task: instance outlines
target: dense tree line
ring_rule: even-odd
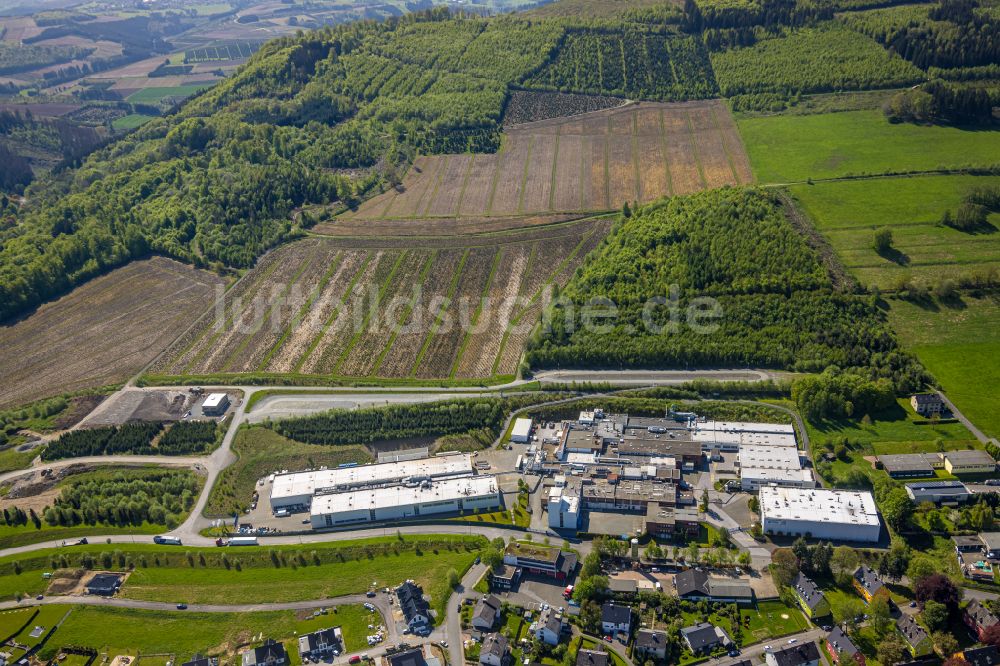
[[[962,123],[991,123],[993,119],[993,107],[1000,105],[1000,88],[981,87],[972,85],[958,85],[939,80],[933,80],[917,89],[907,90],[896,94],[886,101],[883,110],[891,122],[939,122]]]
[[[549,305],[540,327],[528,342],[527,358],[532,367],[708,367],[766,366],[816,372],[835,365],[870,380],[887,379],[895,390],[915,389],[928,379],[914,359],[901,351],[873,297],[834,292],[814,253],[783,217],[777,202],[768,192],[750,189],[723,189],[669,200],[640,209],[638,213],[619,222],[604,243],[588,257],[558,298]]]
[[[100,474],[87,479],[70,482],[53,504],[42,512],[47,525],[64,526],[107,524],[121,527],[141,525],[145,522],[172,527],[178,523],[178,517],[191,509],[199,490],[199,480],[189,471],[145,470],[141,472],[119,472],[109,476]]]
[[[979,6],[977,0],[945,0],[929,8],[925,5],[905,6],[844,14],[842,20],[847,24],[869,35],[920,68],[937,67],[943,68],[962,67],[995,66],[1000,59],[1000,37],[996,28],[997,18],[992,8]]]
[[[59,45],[31,45],[27,44],[15,45],[9,42],[0,42],[0,74],[10,74],[27,71],[62,62],[85,57],[94,50],[75,46]]]
[[[414,405],[395,405],[354,410],[332,410],[321,415],[279,421],[271,427],[285,437],[304,443],[333,445],[367,443],[374,441],[454,434],[473,430],[488,429],[497,437],[510,411],[552,398],[524,395],[501,398],[460,399]]]
[[[827,419],[837,419],[882,412],[895,404],[895,394],[892,382],[884,378],[874,380],[857,374],[840,372],[835,368],[830,367],[821,374],[801,378],[794,383],[792,389],[792,397],[796,402],[801,413],[812,421]]]
[[[129,454],[142,455],[188,455],[206,452],[216,444],[218,436],[218,426],[213,422],[180,422],[172,424],[154,446],[154,441],[164,428],[163,423],[137,422],[114,426],[76,430],[65,433],[57,440],[48,444],[42,454],[43,460],[53,460],[88,456]]]

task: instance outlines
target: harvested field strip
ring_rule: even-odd
[[[372,369],[371,373],[378,376],[388,352],[392,349],[402,329],[412,323],[414,309],[418,304],[418,300],[421,296],[421,291],[416,289],[399,321],[394,322],[389,339],[378,356]],[[418,285],[421,289],[426,282],[433,265],[436,261],[439,253],[435,250],[429,254],[420,273]]]
[[[551,284],[557,275],[568,265],[574,260],[588,239],[595,232],[589,231],[583,235],[572,251],[556,268],[550,275],[550,277],[533,293],[528,302],[512,319],[512,324],[518,324],[524,315],[537,301],[542,296],[542,292],[546,285]]]
[[[327,334],[333,326],[339,317],[342,308],[337,307],[332,310],[329,316],[323,325],[320,331],[309,345],[306,351],[297,362],[294,368],[295,373],[301,371],[316,349],[321,341]],[[376,255],[367,254],[345,289],[341,302],[345,304],[347,300],[352,294],[354,289],[361,277],[366,271]]]
[[[255,370],[263,372],[275,355],[283,346],[297,327],[301,325],[305,317],[327,285],[337,269],[341,266],[343,259],[343,250],[338,250],[332,260],[329,267],[322,277],[320,281],[285,329],[280,337],[270,349]]]
[[[260,328],[251,335],[244,335],[243,341],[233,349],[233,350],[225,359],[222,364],[222,371],[226,372],[231,370],[233,365],[237,358],[247,347],[257,334],[263,330],[275,312],[275,308],[280,307],[284,299],[288,294],[292,287],[299,279],[314,260],[316,256],[309,254],[298,272],[293,275],[291,280],[280,290],[280,298],[272,298],[265,311],[264,315],[259,322]]]
[[[191,321],[210,308],[214,291],[224,283],[218,276],[160,257],[136,261],[89,281],[59,299],[43,305],[30,315],[11,324],[0,326],[0,407],[10,407],[62,393],[123,382],[140,370],[187,328]]]
[[[559,147],[561,136],[561,126],[557,130],[551,171],[549,185],[548,202],[547,209],[551,211],[554,207],[554,202],[555,192],[557,188],[557,167],[559,163]]]
[[[707,184],[705,173],[699,153],[699,148],[695,140],[695,133],[694,126],[690,112],[689,111],[686,115],[687,124],[690,135],[693,154],[702,186],[708,185]]]
[[[476,328],[483,311],[484,305],[487,301],[492,284],[496,276],[498,266],[504,251],[499,249],[494,255],[490,271],[478,301],[476,309],[470,321],[470,326],[463,331],[464,336],[454,362],[449,373],[449,377],[454,378],[455,374],[470,340],[471,335]]]
[[[198,341],[202,343],[201,348],[189,362],[184,366],[183,373],[188,374],[194,366],[200,364],[205,355],[209,353],[215,346],[216,341],[228,330],[232,327],[236,316],[236,309],[233,305],[237,298],[244,298],[243,294],[233,293],[237,290],[234,288],[227,294],[227,298],[224,304],[230,313],[225,318],[223,326],[214,332],[205,343],[202,337],[192,346],[192,350],[196,349]],[[250,298],[254,297],[261,286],[279,266],[279,262],[271,261],[262,273],[252,280],[247,280],[245,294]],[[212,321],[212,317],[207,314],[203,335],[213,328],[207,325]],[[232,294],[232,298],[228,297]]]
[[[376,363],[387,350],[390,336],[401,324],[399,314],[407,311],[415,293],[418,293],[432,258],[431,253],[417,250],[402,254],[398,265],[388,279],[376,305],[370,308],[370,316],[359,332],[359,336],[353,348],[346,351],[346,360],[336,369],[339,374],[347,376],[367,376],[374,373]]]
[[[453,367],[465,331],[470,325],[475,302],[477,304],[485,289],[494,257],[498,251],[495,247],[480,247],[471,249],[454,300],[458,310],[450,306],[444,318],[436,329],[416,374],[417,378],[436,378],[447,377]]]
[[[531,247],[531,251],[526,263],[523,274],[516,297],[518,303],[523,298],[526,286],[529,282],[527,278],[531,275],[538,255],[538,243],[534,243]],[[491,375],[495,373],[499,364],[510,335],[511,326],[511,322],[508,321],[501,339],[498,351],[491,370]]]
[[[397,242],[401,236],[413,239],[408,244],[419,239],[425,242],[452,240],[456,237],[468,239],[471,244],[482,244],[484,238],[534,227],[543,227],[556,225],[579,219],[578,215],[564,213],[501,217],[461,218],[416,218],[397,220],[360,220],[340,219],[317,226],[314,230],[317,236],[338,237],[362,245],[384,239]]]
[[[670,157],[667,149],[666,134],[664,127],[664,112],[661,108],[658,115],[658,120],[660,129],[659,142],[662,153],[663,165],[665,169],[666,189],[667,194],[672,196],[674,193],[674,186],[672,180],[670,166]]]
[[[518,198],[518,213],[523,213],[524,209],[525,195],[527,187],[529,170],[532,162],[532,153],[535,142],[533,136],[528,142],[526,158],[525,157]]]
[[[457,161],[458,155],[444,155],[442,163],[438,170],[433,182],[429,197],[427,197],[423,213],[424,216],[429,216],[432,208],[432,204],[437,197],[443,179],[452,163]],[[441,213],[446,215],[450,213]]]
[[[409,375],[415,377],[418,368],[421,364],[424,357],[435,335],[442,324],[447,313],[447,309],[453,301],[460,279],[463,274],[465,265],[470,254],[470,250],[466,249],[463,253],[457,267],[454,272],[445,300],[432,325],[423,343],[411,368]]]
[[[258,285],[247,300],[236,301],[232,302],[233,315],[230,326],[225,329],[213,344],[201,363],[194,368],[194,372],[209,372],[220,369],[224,360],[234,347],[242,343],[248,332],[256,331],[263,325],[265,313],[279,292],[298,268],[301,261],[300,256],[311,251],[314,246],[308,248],[309,240],[302,243],[292,244],[282,250],[282,261],[275,261],[275,267],[266,280],[257,280]]]
[[[737,182],[742,183],[742,181],[736,165],[733,159],[731,148],[727,145],[726,138],[714,109],[711,109],[711,117],[712,125],[718,134],[728,164],[733,177]]]
[[[393,279],[409,252],[402,252],[396,258],[388,274],[380,284],[373,302],[368,305],[368,310],[365,314],[362,322],[340,354],[332,370],[332,374],[337,374],[340,368],[348,357],[349,354],[368,327],[372,317],[382,303],[387,290]]]
[[[501,343],[513,310],[517,305],[516,301],[531,253],[528,248],[521,246],[506,246],[491,281],[486,305],[466,340],[465,348],[457,366],[455,376],[464,378],[483,377],[490,375],[500,350]]]

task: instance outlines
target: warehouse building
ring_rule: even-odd
[[[384,463],[289,473],[275,475],[271,489],[271,507],[273,511],[284,509],[290,511],[307,509],[311,506],[314,496],[394,484],[405,484],[418,485],[422,480],[433,479],[455,478],[472,475],[473,471],[471,456],[463,454]]]
[[[940,454],[943,458],[945,470],[952,475],[968,474],[990,474],[996,472],[997,462],[984,450],[958,450]]]
[[[935,476],[934,470],[936,466],[943,466],[935,454],[912,453],[914,454],[890,454],[878,456],[877,461],[891,478],[929,478]]]
[[[811,470],[802,468],[800,455],[797,448],[785,446],[766,446],[755,444],[748,444],[739,446],[739,463],[742,489],[746,491],[754,491],[765,485],[774,485],[805,488],[813,488],[816,484]]]
[[[971,500],[972,494],[964,484],[958,481],[942,480],[944,481],[928,481],[907,483],[905,487],[907,494],[914,503],[919,504],[926,501],[943,505],[956,505]]]
[[[202,413],[207,416],[223,416],[230,405],[230,400],[228,394],[224,393],[212,393],[207,396],[202,405]]]
[[[511,433],[510,441],[516,443],[526,443],[530,441],[532,426],[532,420],[525,418],[519,418],[515,420]]]
[[[807,536],[811,538],[866,542],[878,542],[881,530],[881,526],[875,502],[870,492],[820,489],[807,489],[765,486],[760,488],[759,500],[763,531],[769,534],[795,536]]]
[[[310,516],[312,527],[318,529],[364,522],[394,520],[465,511],[490,510],[501,507],[501,499],[495,477],[489,476],[470,476],[462,478],[438,480],[426,480],[414,486],[402,485],[373,488],[317,496],[313,499]]]

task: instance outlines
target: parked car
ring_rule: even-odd
[[[376,595],[376,593],[374,591],[370,590],[366,593],[366,597],[370,598],[374,598]]]
[[[349,658],[349,664],[358,664],[361,662],[361,658],[357,655],[354,655]]]
[[[187,604],[185,603],[179,603],[175,606],[178,610],[182,610],[187,609]]]

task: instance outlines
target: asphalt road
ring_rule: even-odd
[[[788,641],[794,638],[798,643],[811,642],[824,637],[827,633],[819,629],[812,629],[807,631],[777,639],[760,642],[750,646],[746,646],[738,657],[732,658],[727,656],[718,658],[705,662],[714,666],[731,666],[745,660],[756,662],[765,653],[765,647],[770,646],[776,649],[788,645]]]

